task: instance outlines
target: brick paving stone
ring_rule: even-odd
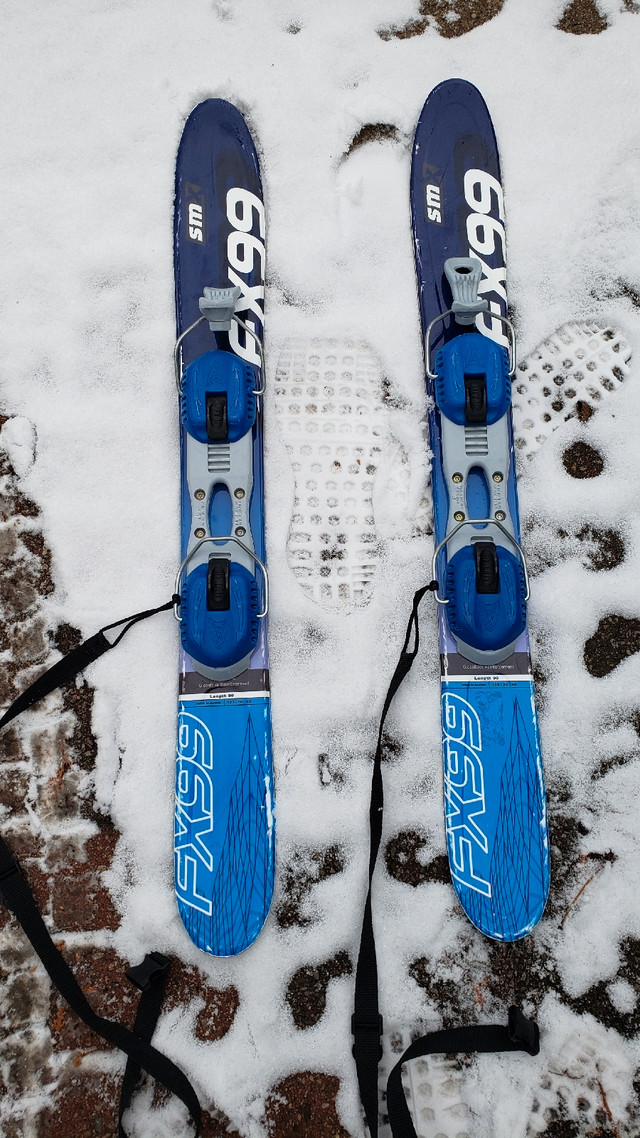
[[[280,1081],[272,1090],[267,1101],[265,1121],[270,1138],[325,1138],[352,1138],[339,1121],[336,1104],[340,1081],[336,1076],[315,1072],[297,1072]]]
[[[125,972],[130,963],[121,959],[113,949],[90,947],[79,949],[70,949],[65,946],[63,953],[87,999],[98,1014],[104,1017],[117,1020],[127,1027],[132,1028],[139,997],[138,989],[126,978]],[[56,990],[52,989],[47,1023],[52,1033],[52,1041],[55,1051],[70,1050],[89,1051],[110,1049],[108,1045],[74,1014]]]
[[[112,1075],[87,1071],[80,1069],[66,1076],[61,1083],[54,1106],[43,1110],[37,1119],[37,1138],[112,1138],[117,1132],[117,1122],[119,1095],[119,1080]]]
[[[100,875],[110,864],[119,835],[112,827],[100,831],[86,842],[84,863],[70,856],[61,856],[60,851],[52,850],[49,858],[58,862],[60,867],[51,875],[53,916],[56,928],[67,931],[97,931],[102,929],[115,930],[119,927],[120,919],[109,892],[101,882]],[[67,855],[72,853],[67,842]]]
[[[233,985],[223,989],[213,988],[199,969],[184,964],[178,960],[173,960],[166,984],[164,1006],[165,1011],[177,1006],[184,1006],[193,1000],[204,1001],[204,1006],[196,1013],[195,1034],[198,1039],[204,1042],[212,1042],[223,1038],[231,1028],[240,1002],[239,993]]]

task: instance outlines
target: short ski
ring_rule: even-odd
[[[210,954],[224,956],[241,952],[255,940],[267,916],[273,891],[275,842],[267,633],[268,588],[264,544],[262,425],[265,218],[258,161],[253,141],[240,111],[223,100],[210,99],[197,106],[186,122],[177,157],[174,230],[174,252],[177,334],[175,365],[181,421],[181,564],[176,583],[176,617],[180,620],[181,644],[175,823],[175,886],[181,919],[196,945]]]
[[[439,84],[426,101],[416,131],[411,172],[411,202],[417,278],[426,363],[434,513],[434,576],[440,583],[437,591],[441,664],[446,839],[453,885],[466,914],[484,934],[510,942],[528,934],[541,917],[549,888],[549,851],[544,784],[526,618],[528,580],[520,536],[510,400],[515,358],[515,337],[507,316],[504,213],[498,154],[492,123],[481,95],[470,83],[455,79]]]

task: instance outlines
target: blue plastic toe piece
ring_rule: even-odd
[[[503,547],[496,547],[497,569],[496,591],[478,592],[478,570],[474,546],[465,546],[456,553],[447,566],[446,581],[446,594],[449,600],[447,612],[450,629],[455,637],[479,651],[496,651],[513,643],[526,627],[526,590],[522,564],[519,558]]]
[[[436,354],[436,370],[435,395],[438,408],[449,420],[459,425],[465,425],[467,400],[465,376],[485,376],[486,382],[486,423],[491,424],[499,420],[510,407],[511,387],[508,371],[508,356],[504,349],[488,337],[475,332],[457,336],[443,345]]]
[[[229,667],[250,654],[256,646],[259,632],[259,591],[255,576],[242,565],[231,561],[229,568],[229,589],[228,608],[216,611],[208,607],[207,564],[198,565],[186,578],[181,603],[182,622],[181,627],[183,648],[192,660],[213,668]]]
[[[192,437],[203,443],[214,441],[235,442],[244,436],[253,426],[256,416],[256,397],[254,392],[257,388],[258,378],[256,369],[233,353],[215,349],[200,355],[185,368],[182,379],[182,419],[184,427]],[[216,438],[212,438],[210,400],[211,396],[223,396],[225,428]]]

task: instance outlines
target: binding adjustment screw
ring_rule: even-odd
[[[497,483],[501,483],[503,480],[503,476],[502,472],[496,471],[492,476],[493,481]]]
[[[203,500],[206,496],[205,490],[199,489],[197,490],[196,490],[194,495],[195,499],[199,500],[199,501]]]
[[[464,512],[460,511],[458,511],[454,513],[454,520],[457,522],[461,522],[465,520],[465,516]]]
[[[202,528],[197,528],[194,532],[195,537],[199,539],[205,537],[205,530]]]
[[[452,475],[452,480],[454,484],[459,484],[463,482],[463,474],[457,472]]]
[[[495,512],[495,519],[499,521],[504,521],[506,517],[505,511],[499,510]]]

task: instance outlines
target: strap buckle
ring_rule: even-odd
[[[360,1018],[355,1012],[351,1018],[351,1030],[354,1041],[352,1053],[356,1059],[359,1051],[370,1048],[378,1040],[378,1061],[382,1058],[383,1050],[381,1039],[383,1034],[383,1022],[382,1015],[378,1013],[377,1017]]]
[[[536,1022],[525,1017],[521,1009],[516,1006],[510,1006],[508,1017],[508,1033],[510,1041],[518,1045],[530,1055],[535,1056],[540,1052],[539,1035],[539,1029]]]
[[[146,955],[141,963],[128,969],[125,974],[130,981],[142,992],[148,991],[153,984],[167,975],[171,963],[170,959],[156,951]]]

